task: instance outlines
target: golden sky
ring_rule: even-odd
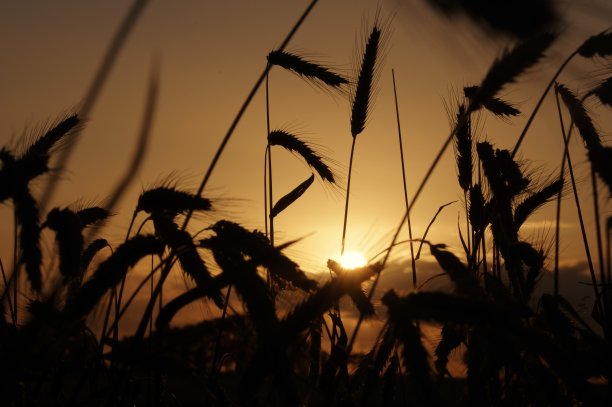
[[[160,60],[160,94],[150,144],[136,181],[116,210],[117,214],[103,233],[112,241],[121,242],[140,191],[170,176],[184,187],[195,191],[232,119],[265,66],[267,53],[279,45],[309,1],[249,0],[208,1],[185,0],[179,1],[151,1],[128,39],[88,120],[53,203],[64,207],[76,201],[99,202],[107,197],[129,164],[140,125],[152,59]],[[390,69],[395,69],[410,194],[414,191],[450,131],[444,101],[465,85],[477,84],[509,39],[486,34],[462,18],[451,23],[417,0],[321,0],[288,47],[335,67],[341,72],[350,73],[356,41],[362,37],[363,19],[372,18],[379,3],[392,31],[371,117],[356,146],[348,225],[347,247],[373,255],[387,245],[404,212],[402,185]],[[47,1],[2,1],[0,10],[0,144],[14,146],[21,135],[27,134],[78,106],[115,31],[129,6],[127,1],[88,2],[72,0]],[[298,202],[281,214],[276,221],[277,241],[309,236],[287,251],[310,272],[324,272],[326,259],[340,251],[344,194],[350,148],[349,103],[343,95],[327,93],[275,67],[270,74],[270,111],[272,128],[289,128],[323,147],[343,178],[338,191],[316,182]],[[266,129],[264,95],[261,89],[232,137],[204,194],[216,200],[219,213],[252,229],[263,229],[263,163]],[[554,68],[588,36],[600,32],[612,23],[612,8],[606,0],[561,2],[567,28],[545,62],[503,93],[525,113],[509,123],[482,114],[478,134],[501,148],[511,148]],[[544,175],[557,174],[562,151],[554,105],[549,101],[532,127],[520,155]],[[454,158],[448,151],[412,213],[413,234],[419,237],[439,206],[463,197],[457,185]],[[283,151],[274,151],[274,190],[277,199],[311,174],[297,158]],[[456,217],[464,217],[460,201],[442,212],[428,237],[460,252]],[[574,209],[567,197],[562,220],[563,261],[570,264],[583,258]],[[553,235],[553,208],[536,213],[524,234],[540,241]],[[604,65],[574,63],[560,80],[576,90],[593,83],[589,72]],[[578,141],[572,146],[582,188],[588,187],[585,169],[585,153]],[[1,206],[2,242],[10,242],[10,205]],[[596,107],[593,117],[609,135],[610,112]],[[207,218],[192,223],[194,230],[206,226]],[[0,251],[5,259],[12,248],[3,243]],[[608,204],[603,214],[611,215]]]

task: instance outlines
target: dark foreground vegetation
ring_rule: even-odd
[[[550,201],[560,203],[563,194],[578,196],[568,148],[559,159],[561,166],[545,181],[531,175],[515,157],[530,126],[531,118],[511,151],[500,149],[472,133],[474,114],[493,114],[509,120],[521,112],[512,104],[498,94],[527,70],[535,69],[559,34],[548,28],[517,42],[495,60],[481,82],[464,88],[464,94],[451,103],[452,126],[442,152],[453,143],[457,163],[458,185],[465,198],[465,224],[459,228],[464,253],[457,254],[423,236],[410,240],[412,277],[416,287],[417,246],[425,246],[454,285],[452,292],[414,291],[403,297],[391,289],[382,296],[384,323],[371,351],[358,355],[352,350],[363,320],[373,316],[372,294],[397,242],[397,233],[381,260],[350,271],[329,260],[330,278],[318,284],[282,252],[290,243],[274,243],[274,219],[301,196],[316,179],[335,186],[337,178],[323,156],[311,145],[285,130],[269,130],[268,160],[274,147],[288,149],[310,166],[314,175],[273,204],[271,191],[272,171],[267,172],[269,207],[265,232],[248,230],[228,219],[215,220],[200,234],[188,227],[193,214],[216,209],[205,193],[206,182],[234,129],[232,124],[197,193],[173,184],[161,184],[142,192],[133,212],[153,228],[129,226],[124,243],[113,246],[96,232],[109,215],[109,206],[44,208],[32,183],[45,187],[56,152],[68,148],[82,125],[80,114],[61,118],[45,132],[17,147],[6,146],[0,150],[0,201],[14,208],[16,248],[12,270],[5,269],[6,259],[2,259],[0,339],[1,404],[11,406],[64,405],[307,405],[554,406],[607,405],[612,399],[610,383],[612,364],[612,273],[610,266],[610,218],[600,220],[599,195],[612,192],[612,149],[605,144],[584,107],[590,97],[612,108],[612,78],[608,76],[583,93],[556,82],[562,69],[573,60],[612,57],[612,31],[590,36],[567,60],[551,80],[541,98],[558,102],[560,143],[566,143],[575,132],[584,142],[584,154],[591,166],[592,189],[581,188],[582,202],[593,202],[597,223],[597,243],[584,241],[593,290],[592,321],[586,321],[558,291],[558,228],[553,256],[555,283],[551,293],[535,294],[547,260],[545,250],[521,236],[521,227],[538,208]],[[268,56],[268,66],[254,90],[268,77],[271,67],[289,69],[306,79],[350,95],[352,148],[366,125],[387,32],[380,17],[370,24],[353,78],[346,78],[281,47]],[[175,329],[171,320],[182,308],[199,300],[219,309],[223,317]],[[135,297],[148,299],[137,324],[127,338],[118,324]],[[163,297],[163,286],[170,273],[183,273],[192,287],[169,301]],[[346,331],[338,303],[347,297],[360,312],[356,329]],[[434,350],[424,347],[421,330],[425,323],[440,328],[440,338]],[[125,289],[125,276],[137,267],[147,275],[134,293]],[[439,161],[439,155],[409,204],[401,228],[410,224],[409,212]],[[466,377],[454,377],[447,365],[451,357],[462,359]],[[244,303],[245,315],[227,314],[232,296]],[[42,233],[55,239],[52,253],[42,253]],[[279,298],[281,293],[296,298],[290,310]],[[349,207],[350,171],[349,167],[344,230]],[[149,107],[154,105],[154,82]],[[538,115],[539,103],[529,117]]]

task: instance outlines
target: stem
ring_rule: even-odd
[[[270,207],[269,219],[270,231],[269,237],[271,246],[274,247],[274,221],[271,215],[271,210],[274,205],[273,196],[272,173],[272,164],[271,147],[269,143],[270,128],[269,99],[269,86],[268,75],[266,75],[265,88],[266,111],[267,131],[267,138],[268,142],[267,147],[268,169],[268,188]]]
[[[457,130],[458,126],[455,126],[441,147],[416,191],[414,197],[395,232],[392,240],[381,264],[381,270],[384,268],[388,260],[398,238],[400,232],[411,210],[424,188],[426,184],[452,140]],[[347,354],[350,354],[359,330],[364,318],[364,314],[361,312],[347,349]],[[375,275],[375,278],[368,296],[368,300],[372,299],[374,293],[381,275],[382,271]],[[465,120],[465,118],[461,118],[460,120]]]
[[[14,218],[14,234],[13,238],[14,243],[13,248],[13,272],[11,276],[10,280],[13,280],[13,299],[14,303],[13,307],[14,311],[14,325],[16,329],[18,322],[18,302],[19,280],[19,264],[18,255],[19,251],[18,222],[17,216],[15,213]]]
[[[555,298],[559,296],[559,259],[560,237],[560,222],[561,204],[562,190],[560,190],[557,197],[556,219],[555,234],[555,248],[554,271],[554,287],[553,291]],[[560,173],[560,179],[564,179],[565,172],[566,158],[569,154],[568,147],[569,137],[565,136],[566,132],[564,126],[561,110],[559,98],[557,89],[555,87],[555,98],[560,122],[561,130],[564,141],[564,148]]]
[[[268,220],[268,209],[267,186],[267,163],[269,144],[268,144],[265,151],[264,156],[264,169],[263,173],[264,175],[263,179],[264,189],[263,187],[264,193],[264,217],[265,233],[266,237],[269,237]]]
[[[110,211],[112,209],[131,181],[144,156],[144,150],[150,135],[151,124],[153,119],[156,104],[158,88],[158,76],[157,67],[152,70],[146,102],[145,111],[139,139],[139,145],[136,150],[135,156],[125,177],[121,182],[113,196],[105,208]],[[121,305],[126,279],[125,274],[122,279],[115,309],[117,319]],[[137,210],[135,208],[124,242],[128,240],[137,215]]]
[[[576,50],[566,58],[566,59],[558,69],[554,75],[549,82],[540,98],[530,116],[511,153],[511,158],[514,158],[531,124],[543,102],[546,96],[555,82],[558,77],[566,66],[571,60],[574,56],[578,54],[578,50]]]
[[[353,137],[351,146],[351,150],[350,154],[348,176],[347,187],[345,205],[343,225],[341,247],[341,257],[344,253],[345,249],[345,244],[347,224],[348,211],[349,203],[350,191],[352,168],[354,154],[354,150],[356,141],[356,137]]]
[[[7,302],[9,306],[9,312],[14,325],[16,325],[16,321],[14,313],[13,306],[11,301],[10,294],[9,285],[7,280],[5,271],[1,258],[0,259],[0,268],[2,275],[4,285],[7,298]],[[1,301],[5,300],[4,299],[3,297]]]
[[[605,309],[608,303],[607,298],[607,292],[609,289],[608,282],[604,270],[603,247],[600,226],[601,221],[600,220],[599,210],[598,193],[596,177],[592,163],[591,166],[591,182],[593,194],[593,198],[595,222],[599,267],[602,290],[603,301],[604,303],[603,308]]]
[[[586,231],[583,218],[580,204],[571,160],[571,156],[568,150],[567,159],[568,167],[577,211],[581,230],[582,238],[589,267],[590,274],[596,298],[596,306],[601,307],[600,296],[597,281],[591,256],[587,238]],[[567,138],[569,140],[571,133],[571,126]]]
[[[404,198],[406,211],[408,212],[409,204],[407,188],[406,174],[404,160],[403,147],[401,129],[399,111],[394,71],[392,68],[392,75],[396,116],[399,143],[403,182]],[[416,290],[417,284],[416,265],[414,253],[414,249],[410,216],[409,212],[406,217],[407,219],[407,225],[409,237],[410,254],[411,258],[412,275],[413,289]]]
[[[464,190],[464,203],[465,207],[466,225],[467,248],[468,255],[469,254],[471,253],[472,242],[473,238],[471,234],[470,227],[469,214],[468,199],[467,190]],[[468,268],[472,265],[468,264]],[[470,260],[469,258],[468,261]]]
[[[209,382],[214,384],[216,380],[216,367],[218,360],[218,356],[221,339],[227,313],[227,310],[230,298],[232,287],[232,285],[230,284],[226,293],[225,301],[218,329],[213,356],[211,364],[211,370],[209,376]]]
[[[487,273],[488,271],[487,256],[486,246],[486,242],[484,230],[483,231],[482,236],[480,237],[482,244],[481,243],[482,249],[482,253],[483,269],[483,273]],[[475,246],[479,244],[479,241],[475,241],[474,244]]]
[[[598,290],[597,278],[596,278],[587,237],[583,218],[578,194],[571,160],[571,156],[568,147],[574,126],[574,122],[571,121],[567,136],[562,133],[563,140],[566,146],[565,150],[566,150],[567,163],[570,176],[571,184],[579,221],[583,243],[588,264],[591,280],[596,298],[594,307],[598,309],[602,317],[603,315],[603,307],[602,309],[600,294]]]

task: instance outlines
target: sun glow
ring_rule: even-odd
[[[346,251],[340,258],[339,262],[342,267],[346,269],[354,269],[365,266],[368,263],[365,257],[362,253],[355,251]]]

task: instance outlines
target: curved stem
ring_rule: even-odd
[[[578,50],[576,50],[566,58],[566,59],[558,69],[548,84],[527,121],[527,122],[514,147],[511,154],[511,158],[514,158],[531,124],[543,102],[548,93],[558,77],[569,62],[578,54]]]

